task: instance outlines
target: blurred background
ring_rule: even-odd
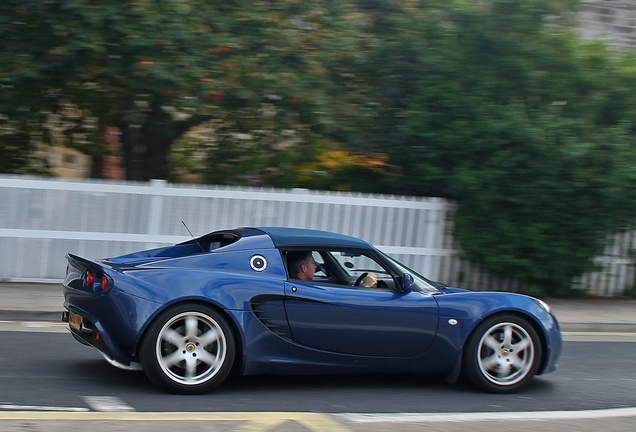
[[[85,253],[94,258],[181,240],[186,233],[179,221],[191,223],[196,234],[240,224],[315,227],[358,236],[375,243],[430,276],[458,286],[520,291],[541,295],[635,295],[633,227],[636,211],[636,1],[508,0],[467,1],[433,0],[243,1],[4,0],[0,8],[0,251],[4,257],[0,277],[11,280],[49,280],[63,277],[63,252]]]

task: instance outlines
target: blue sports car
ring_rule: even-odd
[[[110,364],[125,369],[143,369],[153,383],[175,393],[201,393],[221,384],[233,369],[240,374],[296,374],[373,372],[445,374],[450,382],[462,377],[484,391],[504,393],[516,391],[529,383],[534,376],[555,370],[562,346],[559,324],[544,301],[523,295],[495,292],[474,292],[453,288],[428,280],[360,239],[323,231],[286,228],[241,228],[216,232],[179,244],[96,261],[68,254],[68,267],[64,285],[65,311],[62,317],[77,341],[96,348]]]

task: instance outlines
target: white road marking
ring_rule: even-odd
[[[68,333],[68,324],[60,322],[30,321],[0,321],[0,331],[13,332],[51,333]]]
[[[88,408],[70,407],[63,407],[41,406],[26,405],[4,404],[0,404],[0,410],[30,411],[39,411],[72,412],[85,412],[90,410]]]
[[[636,337],[636,332],[562,332],[562,336],[615,336],[632,337]]]
[[[104,412],[126,412],[135,411],[134,408],[128,405],[121,399],[117,397],[107,396],[83,396],[84,401],[95,411]]]
[[[350,413],[336,414],[336,416],[349,422],[358,423],[424,423],[494,421],[534,421],[557,420],[574,420],[599,419],[617,417],[636,417],[636,407],[593,410],[569,411],[503,412],[451,413],[426,413],[364,414]]]
[[[562,337],[565,342],[636,342],[636,333],[632,332],[562,332]]]

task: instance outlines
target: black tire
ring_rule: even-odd
[[[196,394],[205,392],[222,383],[231,371],[235,356],[236,348],[234,337],[231,328],[223,316],[210,307],[197,304],[183,304],[167,310],[160,314],[150,326],[142,342],[139,354],[141,363],[146,374],[155,385],[173,392],[183,394]]]
[[[481,323],[472,334],[465,347],[463,361],[463,371],[465,376],[471,384],[484,391],[495,393],[511,393],[517,391],[529,384],[539,368],[542,354],[541,342],[535,329],[527,320],[519,316],[506,314],[492,317]]]

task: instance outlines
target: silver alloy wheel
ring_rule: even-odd
[[[208,381],[216,375],[223,365],[227,352],[227,343],[225,335],[219,324],[212,318],[204,313],[191,311],[182,313],[173,317],[165,323],[159,332],[156,342],[155,351],[158,364],[167,377],[176,382],[185,385],[196,385]]]
[[[484,377],[494,384],[502,386],[511,386],[523,380],[532,369],[535,357],[535,349],[532,337],[522,326],[511,322],[502,322],[494,325],[487,330],[480,339],[477,349],[478,357],[478,366]]]

